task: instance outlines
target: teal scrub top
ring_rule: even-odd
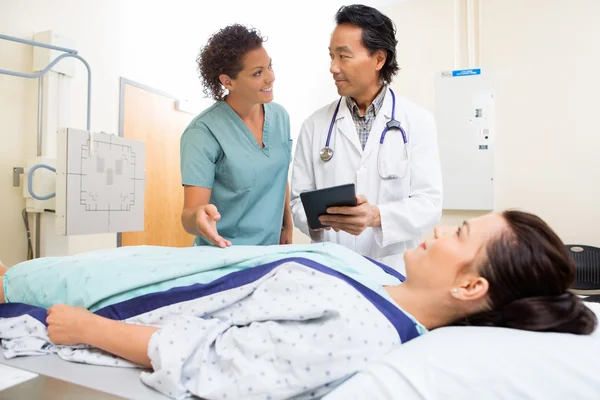
[[[272,102],[264,105],[263,149],[258,143],[243,121],[225,101],[218,101],[193,119],[182,135],[180,145],[182,184],[212,189],[210,202],[218,208],[221,218],[217,223],[217,230],[221,236],[231,241],[233,245],[272,245],[279,244],[282,224],[289,165],[291,161],[292,141],[290,135],[289,115],[281,105]],[[196,236],[194,245],[210,245],[208,241],[202,237]]]

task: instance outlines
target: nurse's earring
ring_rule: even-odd
[[[458,293],[458,289],[457,288],[453,288],[452,287],[451,292],[454,294]]]

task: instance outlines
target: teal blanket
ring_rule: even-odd
[[[306,245],[260,246],[234,246],[224,249],[208,246],[181,248],[149,246],[120,247],[64,257],[52,257],[36,259],[21,263],[9,269],[4,278],[4,289],[7,302],[27,304],[47,308],[55,304],[67,304],[84,307],[92,311],[146,294],[197,283],[207,283],[233,272],[288,258],[299,257],[310,259],[344,274],[373,290],[385,298],[390,299],[382,286],[399,284],[400,280],[383,271],[379,266],[351,250],[332,242]]]

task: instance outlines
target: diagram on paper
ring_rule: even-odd
[[[94,133],[92,151],[90,151],[90,134],[85,131],[67,129],[59,138],[59,152],[57,167],[57,180],[61,180],[61,146],[64,153],[64,193],[64,228],[62,234],[70,235],[78,234],[139,231],[144,229],[145,150],[145,143],[103,133]],[[59,182],[57,181],[57,219],[61,217],[59,213]]]
[[[136,155],[131,146],[115,144],[109,142],[94,140],[94,154],[90,156],[88,144],[81,146],[81,174],[71,173],[79,175],[81,183],[80,200],[86,211],[130,211],[135,204],[135,187],[136,175]]]

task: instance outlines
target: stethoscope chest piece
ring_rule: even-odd
[[[327,147],[322,148],[320,152],[320,156],[321,160],[326,162],[332,159],[333,155],[333,151],[330,147],[326,146]]]

